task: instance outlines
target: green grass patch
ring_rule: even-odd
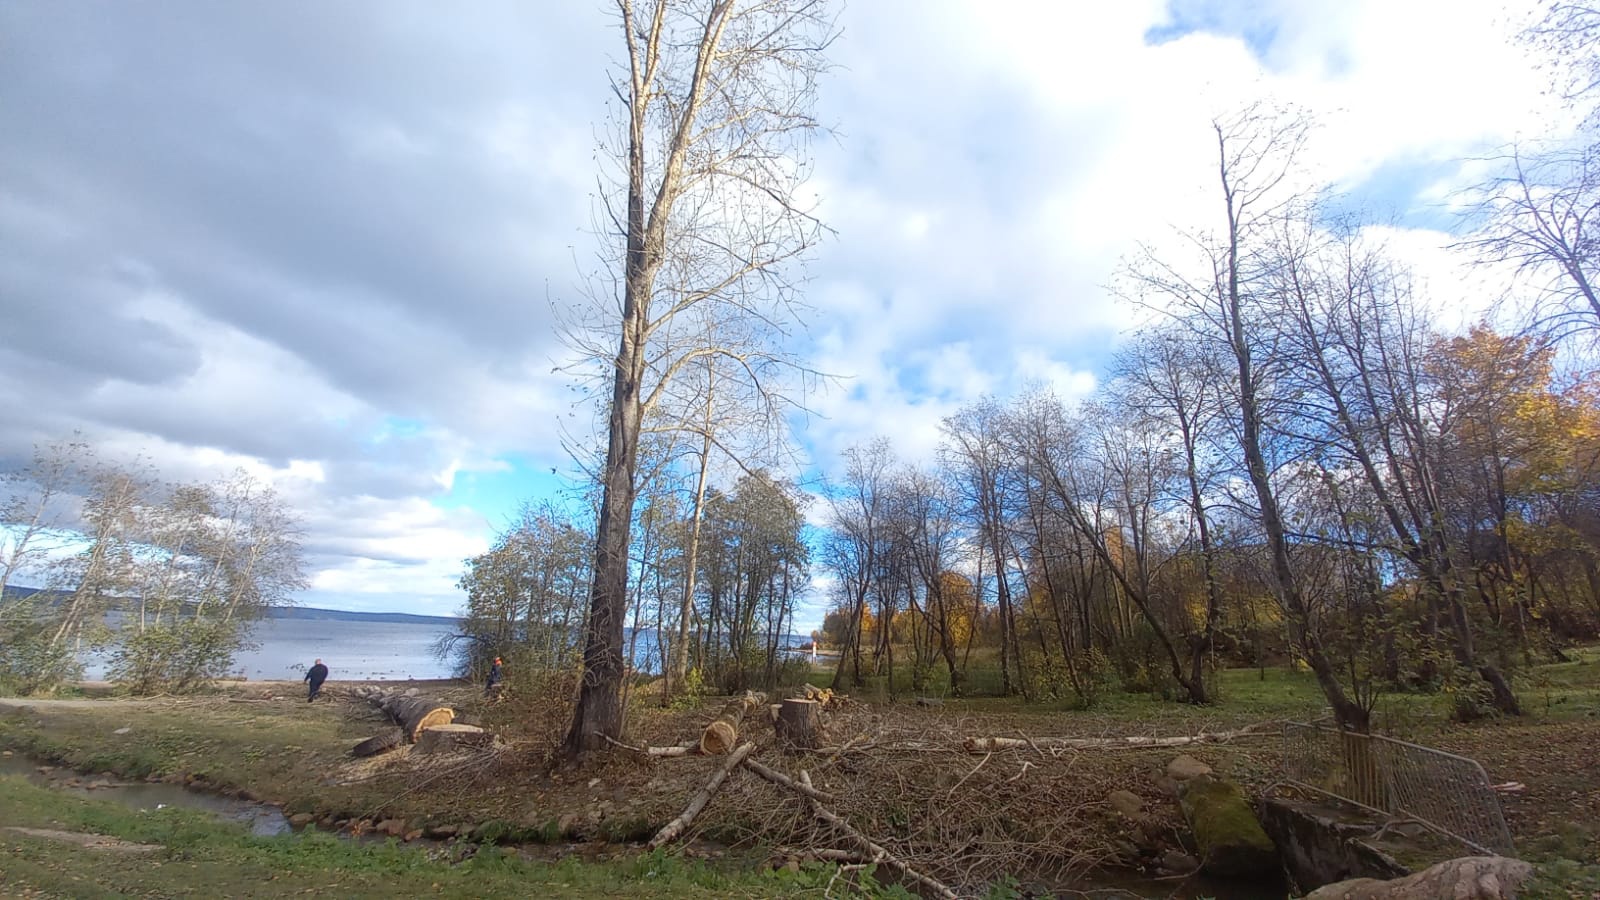
[[[358,843],[315,832],[269,838],[252,837],[243,830],[186,810],[130,811],[111,803],[63,795],[14,776],[0,778],[0,822],[18,826],[96,833],[164,847],[159,853],[134,855],[91,850],[0,829],[0,895],[34,891],[78,897],[152,896],[275,897],[300,893],[346,897],[440,896],[511,897],[541,896],[748,897],[816,895],[835,874],[830,867],[808,867],[799,872],[725,869],[660,853],[643,854],[607,861],[582,861],[572,856],[552,864],[527,859],[508,849],[464,844],[427,850],[395,843]],[[870,883],[869,893],[889,895]]]

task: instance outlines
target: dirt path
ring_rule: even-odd
[[[57,699],[11,698],[0,697],[0,710],[39,709],[63,709],[108,708],[115,706],[150,706],[158,701],[143,699]]]

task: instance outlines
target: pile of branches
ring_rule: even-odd
[[[1104,798],[1109,788],[1148,781],[1147,772],[1161,767],[1170,747],[1229,740],[1261,733],[1253,729],[1169,738],[1031,738],[1021,735],[956,737],[979,723],[953,717],[836,706],[827,720],[828,747],[779,753],[761,716],[745,720],[738,746],[725,756],[712,757],[704,784],[682,813],[658,833],[651,846],[662,846],[690,834],[699,813],[717,799],[713,817],[721,836],[782,848],[786,854],[853,865],[877,864],[928,896],[954,896],[1009,874],[1026,871],[1048,880],[1065,880],[1116,859]],[[677,759],[704,757],[695,741],[676,746],[630,748],[660,765],[686,765]]]

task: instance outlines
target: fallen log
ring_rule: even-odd
[[[813,815],[834,827],[862,850],[868,861],[889,866],[943,900],[957,900],[958,895],[948,886],[891,855],[889,851],[849,825],[843,818],[822,806],[817,800],[809,798]],[[812,787],[809,775],[805,770],[800,770],[798,782],[808,788]]]
[[[415,743],[425,728],[453,723],[454,710],[440,702],[418,696],[415,687],[403,693],[388,691],[373,687],[364,687],[358,690],[359,695],[378,708],[401,726],[408,740]]]
[[[1078,738],[1056,737],[1022,738],[992,737],[968,737],[963,742],[963,749],[972,754],[1016,750],[1070,749],[1075,750],[1098,750],[1171,747],[1205,743],[1217,743],[1243,737],[1267,734],[1258,725],[1230,731],[1202,733],[1190,736],[1155,737],[1131,736],[1108,738]]]
[[[705,786],[695,794],[683,812],[660,829],[647,845],[651,849],[657,849],[680,836],[709,801],[732,770],[748,757],[755,747],[754,742],[747,742],[734,751],[721,766],[717,768]]]
[[[757,775],[775,784],[795,792],[800,793],[813,800],[824,802],[831,802],[834,798],[830,795],[816,789],[808,784],[802,784],[781,773],[762,764],[753,759],[748,758],[744,760],[743,765]]]
[[[700,755],[698,743],[690,743],[681,745],[663,746],[635,746],[612,739],[604,735],[599,735],[605,740],[614,746],[646,756],[655,757],[680,757]]]
[[[724,708],[721,714],[703,731],[699,744],[700,752],[706,755],[720,755],[732,749],[737,741],[739,734],[739,727],[745,716],[766,704],[766,695],[747,691],[743,697],[730,701]]]
[[[362,741],[354,746],[350,752],[352,756],[359,758],[373,756],[393,750],[402,745],[403,741],[403,733],[398,729],[391,729],[385,732]]]

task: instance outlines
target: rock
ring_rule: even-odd
[[[132,730],[131,727],[123,727],[117,729],[112,732],[115,735],[125,735],[131,733]]]
[[[1200,862],[1188,854],[1175,850],[1170,850],[1163,853],[1158,862],[1158,867],[1170,874],[1191,874],[1200,868]]]
[[[456,826],[452,825],[443,825],[441,826],[433,826],[427,829],[426,836],[432,839],[443,839],[453,837],[457,834],[458,830]]]
[[[1211,767],[1189,755],[1180,755],[1168,763],[1166,770],[1166,775],[1175,781],[1182,782],[1204,775],[1211,775],[1213,771]]]
[[[1208,874],[1220,877],[1265,877],[1278,872],[1279,864],[1276,847],[1266,833],[1241,789],[1231,782],[1207,774],[1190,778],[1180,784],[1179,797],[1180,805],[1200,851],[1202,868]]]
[[[1468,857],[1447,861],[1403,878],[1386,881],[1364,878],[1340,882],[1320,888],[1308,895],[1305,900],[1458,900],[1508,900],[1517,896],[1517,889],[1534,874],[1533,866],[1523,861],[1502,857]]]
[[[1138,795],[1126,790],[1115,790],[1108,794],[1107,801],[1118,813],[1130,818],[1136,817],[1141,811],[1143,807],[1143,800]]]
[[[297,813],[289,817],[289,824],[295,828],[302,828],[314,821],[314,817],[311,813]]]
[[[13,756],[13,751],[7,750],[3,751],[0,751],[0,756],[8,758]]]
[[[403,842],[411,842],[423,836],[424,832],[422,829],[414,829],[407,831],[402,837]]]
[[[373,829],[374,831],[396,837],[403,835],[405,831],[405,823],[403,819],[386,819],[379,822]]]

